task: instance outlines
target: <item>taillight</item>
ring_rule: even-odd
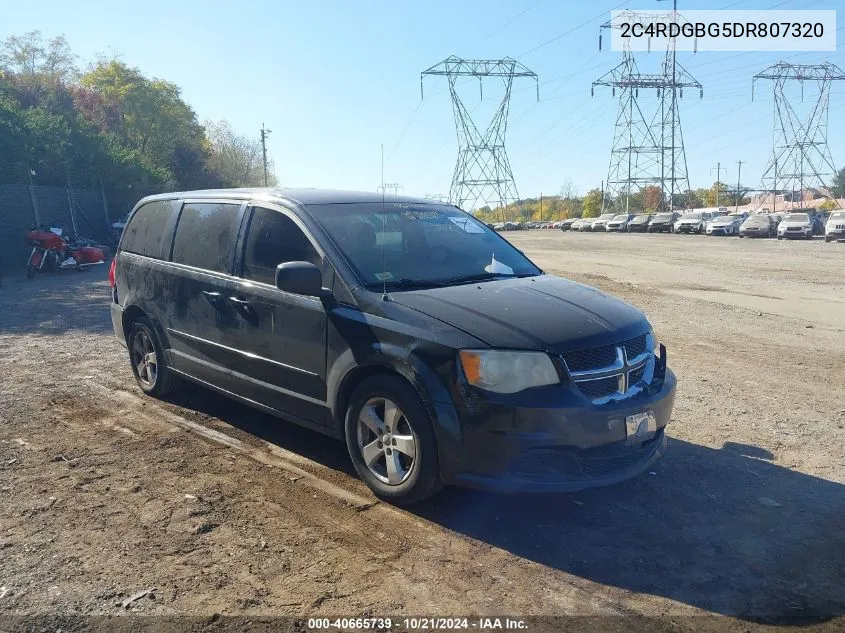
[[[111,287],[114,288],[115,286],[115,274],[117,259],[116,255],[112,260],[109,270],[109,282]]]

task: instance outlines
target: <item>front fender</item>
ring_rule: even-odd
[[[329,356],[326,377],[327,404],[330,410],[329,432],[342,438],[347,399],[360,380],[381,370],[394,373],[405,379],[416,392],[427,411],[432,422],[437,440],[441,472],[451,470],[450,464],[459,463],[459,448],[463,440],[454,400],[448,386],[454,379],[456,352],[452,348],[419,338],[403,335],[396,331],[372,327],[374,321],[371,316],[349,312],[343,319],[333,319],[335,327],[329,326]],[[337,350],[337,356],[333,357],[333,350]]]

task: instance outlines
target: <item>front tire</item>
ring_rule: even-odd
[[[141,317],[132,324],[130,333],[127,343],[132,371],[138,385],[144,393],[159,398],[163,397],[174,392],[178,386],[179,382],[178,376],[166,365],[164,351],[157,334],[150,321],[146,317]]]
[[[345,437],[351,460],[360,477],[378,497],[398,505],[414,504],[436,493],[443,486],[440,480],[436,440],[429,415],[416,393],[405,381],[396,376],[377,375],[364,380],[351,395],[345,417]]]

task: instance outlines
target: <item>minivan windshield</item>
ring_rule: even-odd
[[[393,289],[448,285],[506,277],[539,275],[541,271],[505,239],[475,218],[448,205],[403,203],[394,202],[383,205],[379,203],[362,203],[310,205],[309,210],[344,255],[364,285],[389,286]]]

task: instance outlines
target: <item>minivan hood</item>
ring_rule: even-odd
[[[643,313],[633,307],[594,288],[550,275],[541,275],[536,277],[505,279],[440,288],[391,293],[393,301],[451,325],[494,347],[539,350],[560,353],[623,341],[647,332],[650,326]]]

